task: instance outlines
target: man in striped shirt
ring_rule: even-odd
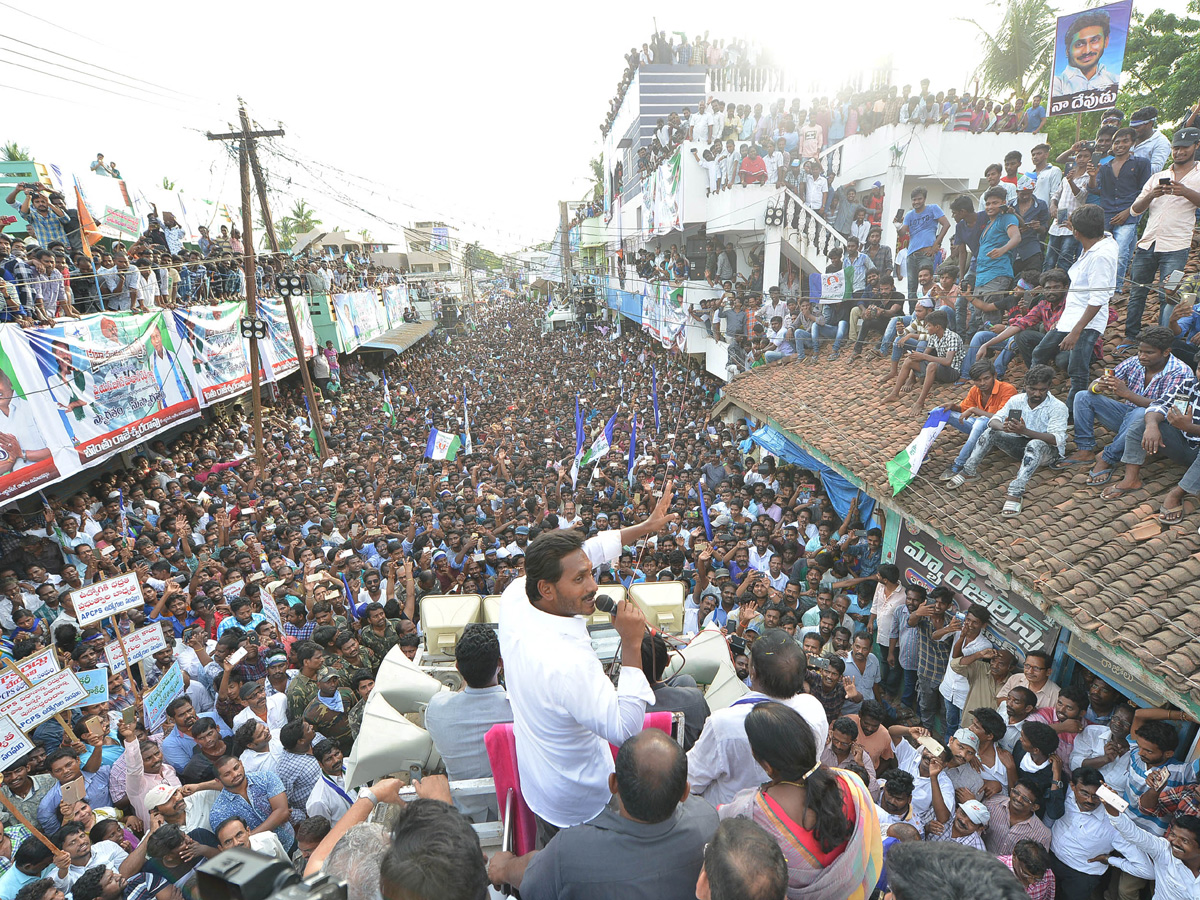
[[[1138,353],[1095,381],[1088,390],[1077,393],[1074,402],[1076,452],[1060,461],[1056,466],[1063,468],[1095,461],[1088,478],[1088,484],[1099,485],[1111,480],[1112,471],[1124,450],[1125,436],[1134,423],[1145,417],[1145,410],[1154,403],[1173,400],[1180,390],[1190,387],[1194,380],[1192,370],[1170,352],[1175,336],[1168,327],[1154,326],[1143,331],[1139,336]],[[1097,420],[1116,436],[1097,459],[1094,425]]]
[[[1187,467],[1180,481],[1163,499],[1159,517],[1164,525],[1177,523],[1183,516],[1183,501],[1185,494],[1200,494],[1200,405],[1200,387],[1194,379],[1189,385],[1180,387],[1174,395],[1159,399],[1147,408],[1143,418],[1132,423],[1126,433],[1121,461],[1126,466],[1122,480],[1106,489],[1101,496],[1107,500],[1143,487],[1140,471],[1148,453],[1161,451],[1178,464]]]

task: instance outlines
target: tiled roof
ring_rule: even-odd
[[[1140,523],[1155,523],[1160,500],[1184,473],[1180,466],[1167,460],[1152,462],[1143,469],[1144,488],[1110,502],[1100,499],[1101,488],[1086,487],[1086,465],[1066,470],[1041,469],[1029,484],[1020,518],[1004,519],[1000,514],[1007,484],[1016,474],[1016,461],[994,450],[979,469],[980,480],[953,493],[937,478],[959,451],[966,436],[948,427],[936,442],[918,477],[892,501],[904,512],[939,530],[1067,613],[1078,629],[1125,650],[1200,709],[1200,508],[1192,497],[1186,500],[1183,521],[1139,540],[1130,530]],[[748,411],[770,419],[854,474],[874,497],[891,498],[885,465],[916,436],[930,407],[965,397],[966,386],[936,385],[925,410],[913,410],[908,395],[898,404],[884,405],[876,381],[889,362],[850,363],[846,352],[839,361],[765,366],[738,377],[727,387],[726,398]],[[1113,352],[1123,334],[1125,297],[1114,300],[1121,319],[1106,332],[1105,367],[1116,367]],[[1018,356],[1005,378],[1019,387],[1025,370]],[[1189,274],[1200,268],[1200,234],[1186,269]],[[1053,393],[1064,401],[1069,385],[1060,371]],[[1159,310],[1152,296],[1143,322],[1154,323]],[[1101,429],[1097,434],[1102,447],[1112,436]]]

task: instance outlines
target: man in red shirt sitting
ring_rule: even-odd
[[[765,184],[767,177],[767,172],[764,160],[759,155],[757,145],[750,143],[747,155],[743,159],[739,171],[742,184]]]

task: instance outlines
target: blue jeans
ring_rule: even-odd
[[[897,316],[892,318],[889,322],[879,346],[879,354],[886,355],[892,350],[896,335],[899,330],[900,326],[906,326],[912,322],[913,316],[909,315],[907,316]]]
[[[1197,460],[1200,455],[1200,444],[1191,443],[1180,430],[1164,422],[1160,422],[1159,427],[1163,445],[1163,453],[1174,462],[1187,468],[1179,482],[1179,488],[1192,495],[1200,494],[1200,464]],[[1146,460],[1146,452],[1142,445],[1145,428],[1145,416],[1138,418],[1129,425],[1120,462],[1130,465],[1144,465]]]
[[[846,337],[848,332],[848,322],[843,320],[835,326],[815,323],[811,327],[811,337],[813,342],[814,352],[819,352],[819,338],[834,338],[833,352],[838,352],[843,341]]]
[[[919,268],[924,264],[934,264],[934,255],[930,252],[931,248],[926,247],[918,250],[910,250],[906,258],[907,290],[907,297],[911,300],[916,299],[917,293]]]
[[[1071,384],[1071,392],[1067,400],[1068,409],[1072,408],[1074,398],[1079,392],[1087,390],[1090,366],[1095,349],[1096,342],[1101,332],[1091,328],[1085,328],[1074,346],[1069,352],[1067,371]],[[1032,364],[1037,365],[1044,364],[1053,365],[1059,352],[1059,344],[1067,336],[1066,332],[1051,330],[1044,335],[1032,353]]]
[[[1049,236],[1045,268],[1047,270],[1058,267],[1068,269],[1078,257],[1082,247],[1072,234]],[[1119,263],[1119,272],[1124,272]]]
[[[903,669],[904,676],[902,696],[900,701],[902,705],[911,709],[915,709],[916,698],[917,676],[917,670]]]
[[[796,348],[798,359],[804,359],[806,355],[806,350],[815,348],[811,335],[807,330],[795,329],[793,336],[794,344]]]
[[[947,424],[968,435],[967,440],[955,459],[953,465],[957,469],[961,469],[975,447],[980,437],[987,426],[989,418],[985,416],[977,416],[965,419],[958,413],[950,412]]]
[[[961,371],[962,377],[966,378],[970,369],[975,361],[980,347],[987,341],[996,335],[991,330],[983,330],[977,332],[971,337]],[[999,357],[996,361],[997,370],[999,367]],[[1009,343],[1006,341],[1005,346]]]
[[[1148,249],[1138,249],[1130,268],[1130,276],[1133,282],[1128,303],[1125,334],[1127,341],[1132,341],[1140,334],[1142,317],[1151,285],[1157,274],[1163,281],[1175,270],[1183,268],[1187,260],[1188,248],[1172,251],[1158,252],[1152,244]],[[1161,306],[1158,324],[1166,324],[1174,305],[1167,302],[1165,293],[1159,290]]]
[[[957,731],[960,725],[961,721],[962,710],[955,706],[949,702],[945,702],[945,735],[947,739]]]
[[[1087,390],[1076,393],[1073,406],[1075,427],[1074,440],[1078,450],[1095,451],[1096,443],[1094,427],[1097,420],[1116,436],[1106,447],[1100,456],[1112,467],[1119,461],[1124,448],[1125,436],[1134,420],[1145,416],[1145,409],[1123,403],[1111,397]]]
[[[1136,246],[1138,220],[1132,218],[1123,225],[1109,228],[1119,247],[1118,263],[1116,277],[1117,290],[1120,291],[1127,271]]]

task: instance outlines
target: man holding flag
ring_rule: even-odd
[[[577,486],[577,478],[584,451],[583,449],[585,436],[584,429],[584,422],[577,394],[575,402],[575,414],[576,444],[573,464],[571,469],[572,489],[575,490]]]
[[[385,372],[382,377],[383,389],[383,413],[392,428],[396,427],[396,417]]]

